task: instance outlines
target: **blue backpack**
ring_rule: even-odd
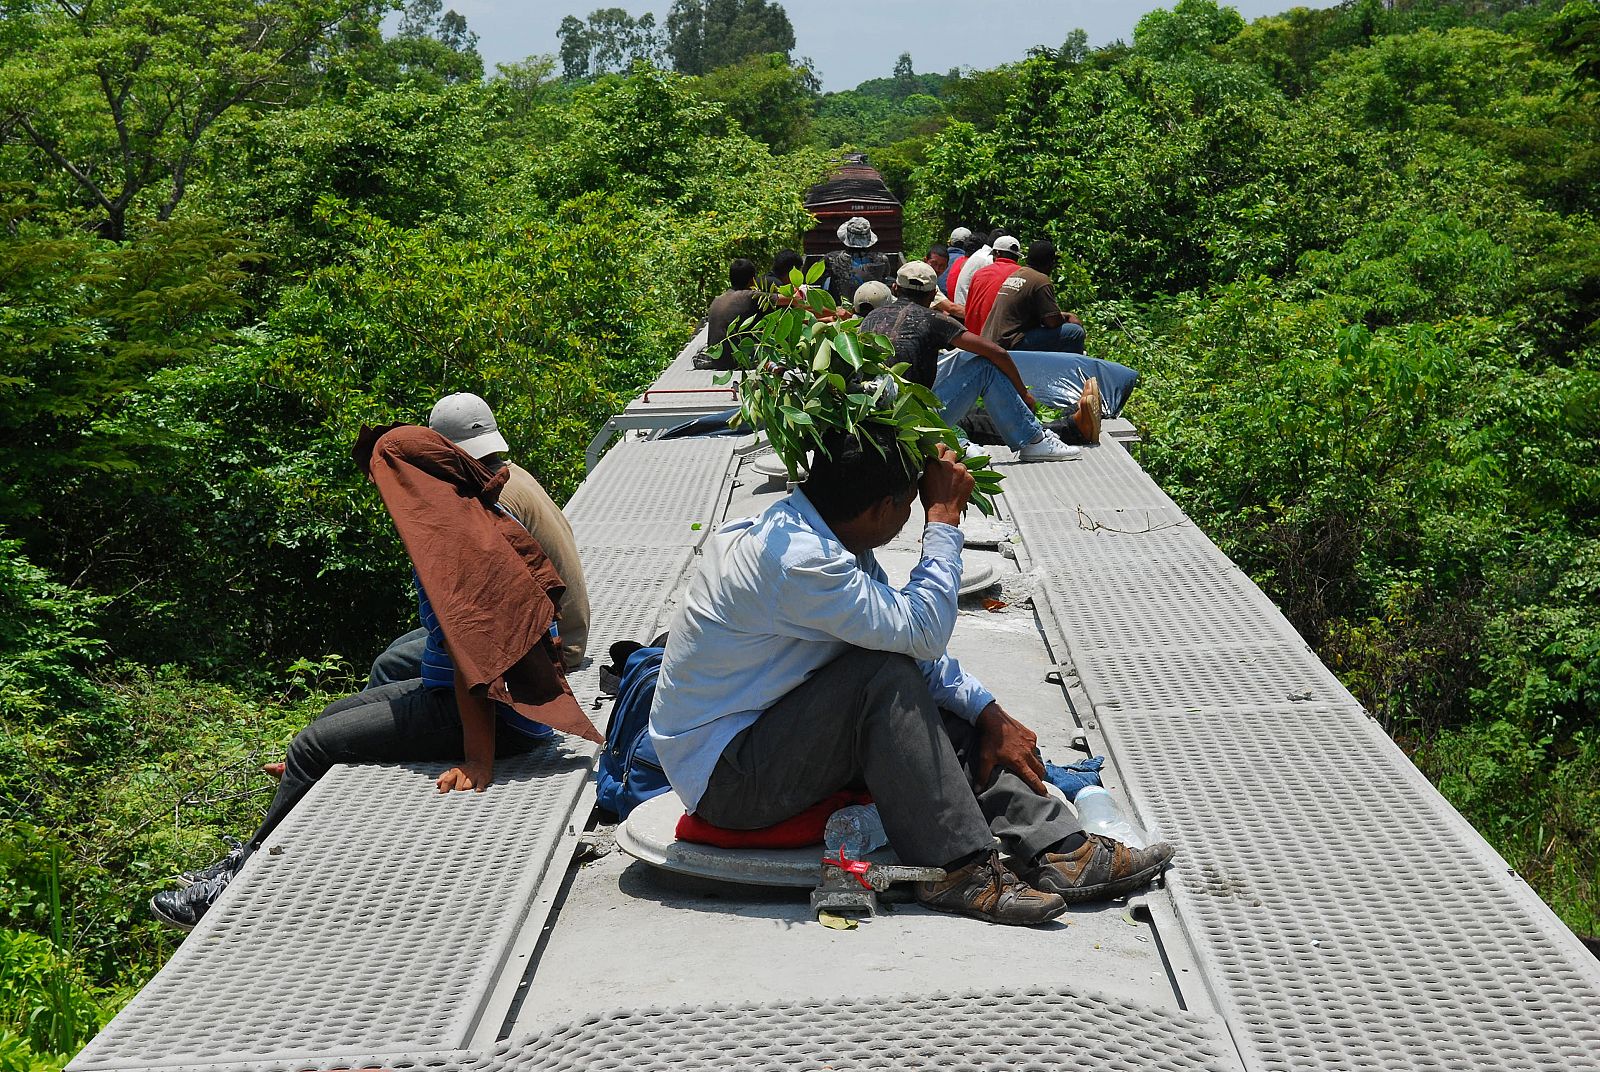
[[[649,716],[665,647],[629,645],[635,649],[624,658],[616,658],[622,653],[614,648],[614,664],[620,672],[620,681],[595,773],[598,805],[624,818],[644,801],[668,791],[670,786],[649,734]]]

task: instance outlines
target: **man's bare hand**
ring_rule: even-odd
[[[928,521],[958,526],[974,484],[973,478],[956,453],[947,446],[941,444],[938,458],[927,462],[920,483],[920,495]]]
[[[444,794],[454,790],[483,792],[493,780],[492,764],[464,762],[447,771],[437,779],[436,783],[439,793]]]
[[[1030,390],[1024,388],[1020,393],[1020,398],[1031,412],[1037,413],[1038,408],[1038,404]]]
[[[1017,775],[1037,794],[1045,795],[1045,766],[1037,751],[1037,739],[1033,731],[1007,714],[997,702],[991,702],[980,715],[976,724],[980,735],[978,744],[977,767],[978,783],[983,786],[988,785],[996,766],[1004,767]]]

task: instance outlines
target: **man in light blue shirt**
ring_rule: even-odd
[[[1070,809],[1045,793],[1034,733],[1008,715],[989,691],[945,653],[956,620],[962,541],[959,523],[973,478],[948,449],[918,477],[890,433],[864,444],[854,436],[834,436],[815,460],[805,486],[754,518],[731,522],[713,534],[672,627],[652,709],[650,732],[666,773],[685,806],[716,826],[750,831],[785,820],[841,789],[864,787],[872,793],[892,847],[904,863],[945,868],[948,878],[919,886],[919,899],[930,907],[1008,924],[1038,924],[1061,914],[1067,902],[1115,895],[1148,881],[1171,854],[1166,845],[1139,851],[1081,832]],[[904,589],[891,589],[871,551],[892,539],[908,520],[919,486],[927,516],[922,559]],[[1022,874],[1003,864],[994,846],[996,836]]]

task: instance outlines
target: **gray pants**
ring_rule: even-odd
[[[323,713],[295,736],[287,749],[285,772],[267,813],[250,844],[258,847],[317,781],[337,763],[426,761],[456,761],[463,758],[463,730],[453,689],[424,688],[421,678],[374,687],[330,704]],[[525,753],[543,742],[518,732],[496,719],[496,756],[501,757]]]
[[[866,788],[873,796],[892,847],[905,864],[938,867],[991,847],[996,836],[1005,852],[1026,860],[1081,831],[1072,811],[1053,796],[1039,796],[1011,771],[997,767],[986,787],[974,785],[978,733],[969,723],[938,708],[916,663],[904,655],[853,648],[782,698],[726,746],[695,812],[713,824],[731,829],[755,829],[783,821],[842,788]]]

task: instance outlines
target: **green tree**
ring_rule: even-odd
[[[902,52],[897,59],[893,71],[893,77],[898,95],[904,97],[915,91],[915,73],[912,58],[909,52]]]
[[[589,75],[592,46],[587,28],[583,21],[572,15],[563,17],[556,33],[560,42],[559,54],[564,77],[570,80],[584,79]]]
[[[796,44],[793,29],[784,8],[775,0],[674,0],[666,21],[667,40],[666,49],[675,69],[681,73],[697,75],[741,61],[753,55],[779,53],[787,59]]]
[[[592,10],[585,23],[570,15],[564,17],[557,31],[564,76],[571,80],[627,70],[637,63],[657,66],[661,60],[662,41],[652,12],[635,18],[621,7]]]
[[[713,70],[698,80],[699,90],[707,99],[720,102],[728,114],[750,135],[764,142],[776,152],[790,152],[805,143],[811,122],[812,97],[807,89],[803,70],[791,66],[782,55],[774,53],[766,56],[752,56],[738,63]]]
[[[411,81],[427,83],[440,86],[481,80],[483,73],[482,61],[476,50],[478,36],[470,30],[465,18],[453,10],[442,11],[442,0],[411,0],[406,6],[395,38],[384,43],[383,50],[396,69],[393,82]]]
[[[189,188],[205,142],[219,119],[235,108],[258,108],[288,101],[311,60],[340,23],[366,10],[365,0],[163,0],[79,5],[29,0],[7,11],[11,42],[0,71],[0,125],[19,131],[42,173],[60,177],[76,202],[97,215],[101,234],[118,241],[127,236],[129,213],[141,207],[160,220],[170,219]]]
[[[1134,47],[1136,52],[1158,59],[1172,59],[1187,50],[1206,50],[1231,40],[1244,29],[1245,23],[1235,8],[1218,5],[1214,0],[1178,0],[1171,10],[1157,9],[1142,17],[1134,29]]]

